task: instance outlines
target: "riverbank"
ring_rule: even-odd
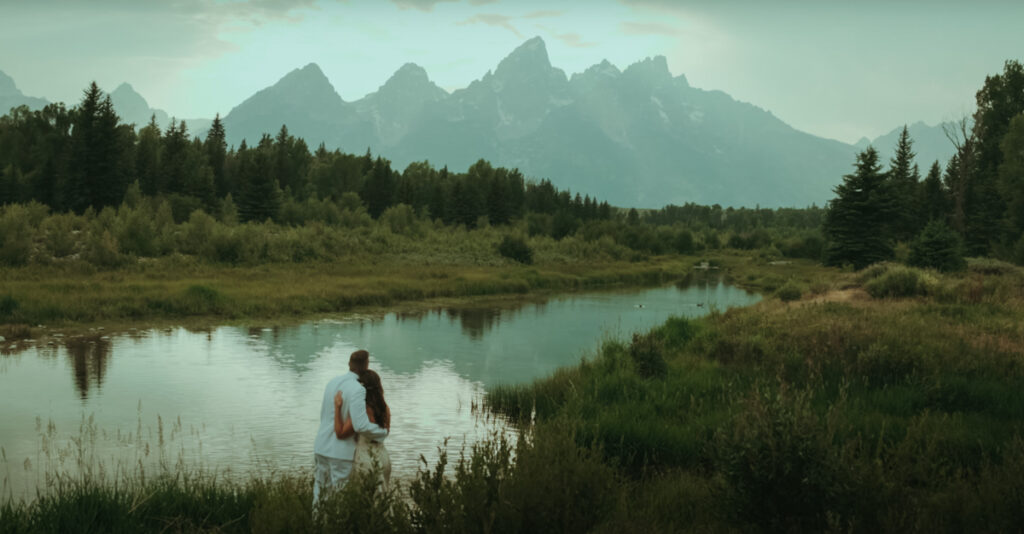
[[[765,289],[774,284],[776,296],[751,307],[718,312],[699,320],[674,319],[634,339],[608,341],[591,360],[530,384],[495,388],[486,396],[487,407],[518,422],[525,440],[511,445],[496,437],[458,455],[451,451],[437,465],[425,465],[415,480],[385,495],[357,484],[335,498],[317,522],[312,521],[309,472],[288,472],[237,483],[173,467],[163,475],[103,482],[75,479],[33,502],[0,504],[0,523],[9,531],[58,531],[87,523],[105,531],[319,532],[330,529],[389,532],[622,532],[626,531],[775,532],[1006,532],[1024,524],[1020,502],[1024,487],[1024,277],[1024,270],[998,261],[972,261],[964,274],[944,275],[886,263],[850,274],[807,264],[758,263],[736,256],[711,259],[707,267]],[[794,286],[797,296],[781,291]]]
[[[823,272],[816,283],[828,282],[829,289],[786,302],[779,298],[693,321],[675,319],[629,342],[607,342],[596,359],[534,383],[492,389],[485,400],[491,408],[540,429],[553,425],[572,425],[577,447],[601,450],[604,465],[615,466],[631,490],[616,494],[630,505],[604,514],[602,528],[660,531],[918,532],[1007,532],[1024,524],[1021,503],[1024,487],[1024,359],[1024,270],[1004,263],[972,260],[967,272],[950,276],[885,263],[854,273]]]
[[[0,334],[11,340],[39,335],[39,325],[77,333],[101,326],[109,330],[168,325],[197,325],[294,321],[314,316],[359,312],[371,313],[399,305],[409,307],[459,304],[460,299],[505,296],[538,296],[589,289],[661,284],[687,276],[698,258],[666,255],[641,262],[557,262],[528,266],[510,263],[502,265],[414,264],[380,258],[340,263],[269,264],[256,267],[226,267],[197,262],[187,258],[168,259],[118,270],[86,272],[56,267],[35,267],[3,270],[0,283]]]

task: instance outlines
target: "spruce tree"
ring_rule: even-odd
[[[239,216],[243,222],[253,221],[258,222],[276,218],[279,214],[281,205],[281,192],[277,181],[274,176],[274,140],[265,134],[255,149],[243,151],[240,146],[238,157],[243,160],[239,162],[240,184],[240,193],[238,201],[238,210]]]
[[[75,111],[71,139],[71,155],[69,165],[69,178],[63,192],[65,206],[80,212],[89,207],[97,209],[118,204],[123,196],[126,185],[126,176],[120,167],[124,161],[121,152],[124,146],[119,138],[118,119],[109,97],[104,95],[94,81],[84,92],[83,100]]]
[[[905,125],[899,137],[894,155],[890,162],[890,168],[888,175],[896,209],[891,222],[893,237],[898,240],[907,241],[917,233],[919,224],[918,185],[919,175],[915,172],[916,166],[913,160],[915,155],[912,149],[913,142],[909,135],[907,127]]]
[[[230,193],[232,189],[227,182],[225,171],[225,165],[227,154],[226,132],[218,112],[205,138],[204,149],[208,164],[212,172],[216,197],[222,198]]]
[[[361,196],[362,200],[366,203],[368,212],[373,218],[377,218],[393,203],[395,184],[389,162],[379,156],[374,162],[370,172],[366,178]]]
[[[890,259],[893,254],[890,233],[890,221],[894,211],[889,181],[881,170],[876,149],[869,147],[857,155],[854,173],[845,176],[843,182],[834,189],[837,197],[830,202],[827,210],[824,231],[830,242],[826,251],[826,263],[833,265],[851,264],[858,269],[879,261]]]
[[[908,263],[913,266],[936,269],[943,272],[958,271],[966,268],[961,241],[959,236],[943,222],[939,220],[931,220],[911,244]]]
[[[1024,112],[1013,119],[1006,134],[1001,142],[1001,147],[1003,158],[999,168],[999,184],[1001,193],[1006,205],[1005,217],[1003,222],[1004,234],[1003,240],[1004,250],[1014,250],[1013,259],[1018,262],[1024,263],[1024,256],[1018,257],[1018,250],[1024,243]]]
[[[139,133],[136,162],[136,175],[142,191],[145,195],[154,196],[161,192],[161,170],[160,157],[162,149],[161,131],[156,121],[155,115],[153,115],[148,125],[142,128]]]
[[[965,221],[965,242],[969,255],[986,255],[994,243],[1008,240],[1000,223],[1004,220],[1006,207],[1003,196],[1000,192],[998,170],[1003,161],[1002,141],[1014,117],[1024,112],[1024,66],[1019,61],[1006,61],[1003,73],[987,77],[983,86],[976,94],[977,110],[974,116],[973,136],[976,141],[976,166],[972,170],[966,192]]]
[[[951,203],[948,192],[942,181],[941,168],[937,160],[932,165],[924,181],[920,183],[919,193],[921,212],[921,216],[924,221],[930,221],[934,220],[949,221],[951,210]]]

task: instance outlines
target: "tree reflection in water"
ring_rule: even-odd
[[[67,339],[65,343],[68,358],[71,366],[74,383],[80,397],[84,400],[88,398],[90,388],[93,383],[96,388],[100,389],[107,370],[112,346],[110,339],[105,336],[86,336]]]

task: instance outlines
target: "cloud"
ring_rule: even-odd
[[[415,9],[427,12],[431,11],[436,4],[443,2],[448,2],[457,1],[459,0],[390,0],[401,9]]]
[[[401,9],[415,9],[426,12],[432,11],[435,5],[444,2],[457,2],[460,0],[390,0]],[[476,6],[494,3],[499,0],[469,0],[469,4]]]
[[[456,23],[459,25],[480,24],[506,29],[511,32],[519,38],[525,38],[524,36],[513,23],[514,20],[534,19],[558,17],[562,16],[566,12],[555,10],[537,10],[518,17],[495,14],[478,14]],[[579,36],[575,34],[565,34],[565,38],[567,38],[571,41],[575,35],[575,42],[580,42]],[[493,0],[471,0],[471,3],[487,1]],[[581,46],[581,44],[570,44],[570,46]],[[563,39],[562,36],[555,35],[556,38]],[[591,46],[587,43],[582,46]],[[555,32],[547,30],[554,35]]]
[[[567,46],[579,48],[583,48],[596,46],[597,43],[593,42],[584,42],[582,38],[579,34],[571,32],[558,34],[549,30],[553,37],[561,41]]]
[[[659,23],[633,22],[624,22],[620,25],[623,33],[627,35],[654,35],[675,36],[679,34],[679,30],[668,25]]]
[[[496,14],[478,14],[457,23],[459,25],[482,24],[494,27],[498,27],[508,30],[520,38],[524,38],[523,34],[511,23],[514,17]]]
[[[566,12],[555,10],[539,10],[527,14],[522,17],[527,19],[544,18],[557,17],[562,16]]]

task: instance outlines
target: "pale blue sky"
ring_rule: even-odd
[[[601,0],[550,2],[523,0],[174,0],[0,1],[0,69],[13,77],[25,94],[76,103],[83,87],[93,78],[108,91],[127,80],[154,106],[184,119],[223,114],[256,91],[309,62],[317,62],[345,100],[352,101],[374,90],[405,62],[421,64],[437,84],[452,91],[483,75],[524,40],[539,34],[546,41],[552,64],[571,74],[606,59],[622,68],[649,55],[665,55],[673,74],[685,74],[693,86],[721,90],[766,109],[801,130],[849,142],[882,134],[905,122],[949,120],[972,111],[974,94],[988,74],[1000,71],[1006,58],[1024,59],[1024,2],[880,1]]]

